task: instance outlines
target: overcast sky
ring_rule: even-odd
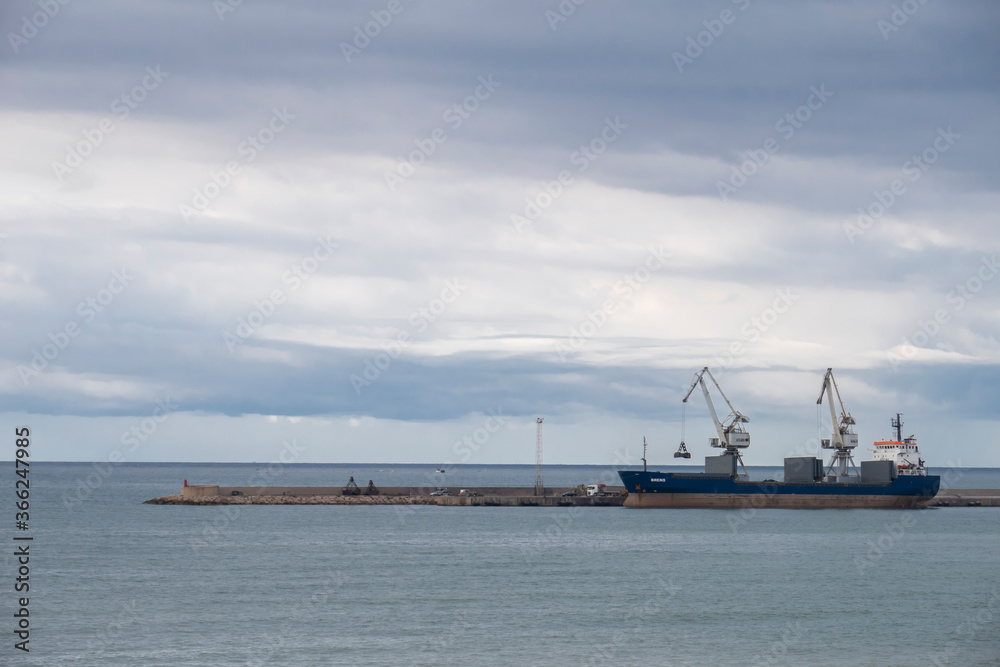
[[[681,437],[681,400],[696,370],[710,365],[736,408],[751,417],[748,463],[778,464],[820,433],[829,438],[829,409],[815,407],[825,369],[832,366],[864,446],[890,434],[889,418],[899,411],[930,465],[999,466],[1000,166],[1000,7],[994,2],[766,2],[759,0],[696,2],[283,2],[242,1],[72,2],[3,2],[0,71],[0,280],[4,423],[33,426],[38,457],[51,460],[216,461],[275,460],[294,437],[301,462],[533,463],[536,417],[545,416],[546,462],[612,464],[622,448],[637,457],[646,435],[652,462],[668,462]],[[684,437],[698,462],[713,431],[698,393],[688,405]]]

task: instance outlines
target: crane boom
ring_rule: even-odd
[[[731,413],[742,422],[747,422],[750,420],[737,411],[733,406],[710,370],[706,366],[705,370],[730,409]]]
[[[682,402],[687,402],[695,388],[700,385],[704,395],[715,427],[719,437],[719,443],[712,446],[723,447],[727,449],[749,447],[749,435],[742,427],[743,423],[749,422],[749,418],[736,410],[707,366],[700,371],[696,374],[689,389]],[[730,413],[724,421],[719,419],[707,385],[703,378],[707,374],[730,409]]]
[[[682,402],[686,403],[694,389],[698,384],[704,374],[704,373],[708,371],[708,367],[704,367],[701,371],[697,372],[687,393],[682,400]]]
[[[831,416],[831,422],[834,426],[832,434],[833,441],[837,448],[844,448],[844,442],[841,434],[841,430],[838,426],[838,420],[833,399],[833,391],[831,388],[831,383],[835,387],[835,382],[833,379],[832,368],[828,368],[823,381],[821,392],[817,401],[817,405],[822,404],[825,393],[828,397],[829,408]],[[840,400],[839,390],[837,390],[837,396]],[[841,400],[841,407],[843,405]]]
[[[718,418],[715,408],[706,384],[703,379],[704,372],[708,371],[707,366],[699,377],[699,381],[702,389],[714,424],[720,439],[720,442],[726,442],[726,436],[722,424]]]

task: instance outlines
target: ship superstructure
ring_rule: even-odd
[[[896,432],[896,440],[875,441],[869,450],[876,461],[894,461],[898,475],[926,475],[925,463],[920,457],[916,438],[912,435],[902,438],[902,413],[897,413],[896,417],[890,421]]]

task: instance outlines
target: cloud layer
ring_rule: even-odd
[[[640,425],[658,424],[663,442],[678,438],[681,399],[695,370],[710,364],[738,408],[753,417],[760,449],[774,459],[816,430],[813,407],[825,367],[833,366],[864,438],[884,436],[889,415],[902,410],[938,465],[952,455],[966,465],[1000,465],[996,431],[1000,308],[997,143],[1000,14],[991,3],[881,5],[834,2],[602,3],[338,3],[230,4],[219,3],[69,3],[54,12],[33,1],[4,4],[0,157],[3,390],[9,415],[53,425],[50,458],[103,458],[121,427],[152,412],[156,399],[171,398],[187,416],[152,437],[149,458],[245,460],[272,447],[267,430],[247,426],[269,415],[309,418],[311,438],[337,434],[311,460],[437,460],[448,454],[451,432],[473,427],[496,406],[529,425],[537,414],[565,424],[579,441],[560,449],[560,462],[603,463],[614,448],[641,439]],[[481,460],[529,461],[533,432],[527,428],[527,458],[483,449]],[[690,428],[705,430],[703,405],[689,406]],[[186,446],[212,433],[197,453]]]

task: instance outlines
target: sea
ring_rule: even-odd
[[[0,588],[0,665],[196,666],[441,665],[1000,665],[1000,508],[958,507],[900,510],[829,509],[639,510],[616,507],[252,506],[179,506],[142,504],[147,499],[178,493],[185,479],[194,484],[343,485],[352,475],[360,485],[533,486],[535,466],[459,465],[437,474],[435,465],[369,464],[35,463],[30,466],[29,529],[15,530],[14,466],[0,465],[8,491],[1,493],[3,554]],[[618,480],[608,466],[544,466],[544,484],[555,488]],[[1000,488],[1000,468],[937,471],[951,488]],[[13,592],[19,566],[13,538],[30,536],[29,592]],[[28,598],[30,640],[27,653],[14,648],[20,596]],[[780,468],[750,468],[751,479],[779,478]]]

